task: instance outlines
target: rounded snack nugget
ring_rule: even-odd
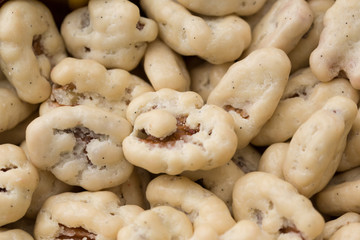
[[[237,221],[248,219],[258,224],[262,230],[268,233],[275,239],[302,239],[309,240],[314,239],[322,233],[325,223],[323,218],[314,208],[310,200],[297,192],[296,188],[289,183],[269,173],[259,172],[251,172],[240,178],[235,184],[233,192],[233,210],[234,216]]]
[[[213,64],[220,64],[236,60],[242,53],[245,48],[250,44],[251,38],[251,33],[249,25],[242,19],[235,15],[229,15],[222,17],[208,17],[204,16],[200,17],[192,14],[184,7],[175,1],[169,0],[142,0],[140,3],[143,9],[149,17],[155,20],[158,24],[160,38],[171,48],[180,54],[185,56],[196,55]]]
[[[156,39],[158,32],[157,24],[153,20],[139,16],[140,12],[137,6],[131,2],[126,0],[90,0],[88,6],[74,10],[65,17],[61,26],[61,33],[64,39],[67,49],[74,57],[79,58],[93,59],[104,65],[107,68],[120,68],[126,70],[132,70],[137,66],[144,54],[148,43]]]
[[[78,193],[64,193],[48,198],[42,207],[37,217],[34,230],[35,239],[40,240],[65,239],[109,240],[116,239],[117,232],[123,227],[130,223],[143,211],[140,207],[133,205],[122,206],[119,200],[115,194],[107,191],[89,192],[86,191]]]
[[[347,225],[342,227],[332,235],[329,239],[330,240],[344,240],[342,239],[351,240],[356,240],[359,238],[360,234],[360,223],[358,222],[354,223],[350,223]]]
[[[283,168],[284,161],[285,161],[289,146],[289,143],[274,143],[267,148],[261,156],[259,163],[258,170],[264,172],[270,173],[282,179],[284,179],[282,168]]]
[[[174,90],[165,88],[155,92],[151,92],[143,94],[132,101],[127,110],[127,118],[134,125],[133,132],[123,140],[124,153],[127,160],[136,166],[141,167],[153,173],[167,173],[173,175],[178,174],[186,170],[208,170],[219,166],[229,161],[236,150],[237,142],[232,118],[225,110],[213,105],[204,105],[200,96],[194,92],[178,92]]]
[[[335,232],[336,232],[341,228],[351,223],[360,223],[360,215],[356,213],[352,212],[348,212],[333,220],[331,220],[325,223],[324,232],[323,230],[322,239],[325,240],[329,240]]]
[[[234,120],[236,125],[235,129],[238,140],[238,148],[240,149],[248,145],[252,138],[256,136],[262,127],[273,114],[287,84],[291,66],[288,57],[282,50],[274,48],[263,48],[255,51],[244,59],[233,64],[210,94],[207,101],[208,104],[213,104],[221,107],[230,113]]]
[[[350,99],[339,95],[328,100],[326,104],[319,110],[312,114],[307,121],[302,124],[295,133],[290,142],[286,158],[283,164],[283,168],[284,179],[295,186],[300,193],[310,198],[313,195],[323,189],[333,176],[339,164],[346,145],[346,139],[357,114],[357,105]]]
[[[60,106],[72,106],[81,105],[94,106],[113,113],[117,114],[123,118],[126,114],[126,109],[131,100],[135,97],[145,92],[153,91],[153,89],[148,83],[124,70],[120,69],[114,69],[108,70],[102,65],[94,60],[86,59],[65,58],[53,68],[51,75],[51,79],[54,83],[52,86],[52,92],[50,98],[40,105],[40,115]]]
[[[28,233],[20,229],[0,229],[0,240],[34,240],[34,238]]]
[[[0,147],[0,220],[0,226],[16,221],[24,216],[30,204],[33,192],[34,192],[38,184],[38,174],[36,169],[28,160],[23,150],[18,146],[10,144],[2,144]]]
[[[131,125],[126,119],[97,108],[79,105],[74,107],[63,107],[57,108],[37,118],[28,125],[26,132],[26,141],[29,157],[33,164],[40,169],[50,171],[60,180],[70,185],[75,185],[80,186],[88,190],[94,191],[119,185],[127,180],[133,170],[133,166],[124,158],[122,146],[122,141],[131,131]]]
[[[66,56],[65,46],[49,10],[45,5],[37,1],[16,0],[6,2],[0,9],[0,67],[7,78],[15,88],[18,95],[22,100],[31,103],[39,103],[45,100],[49,97],[51,90],[49,78],[51,68],[58,62]]]

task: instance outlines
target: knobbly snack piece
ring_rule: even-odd
[[[113,113],[117,114],[122,117],[125,117],[127,106],[133,98],[145,92],[153,91],[152,87],[147,83],[138,77],[122,69],[115,69],[107,70],[102,64],[90,59],[84,59],[66,58],[54,67],[51,73],[51,79],[54,83],[52,86],[52,92],[50,98],[40,106],[40,115],[60,106],[72,106],[81,105],[94,106]]]
[[[308,4],[305,0],[279,0],[274,3],[266,14],[257,24],[252,31],[252,41],[250,45],[244,53],[243,58],[255,50],[264,47],[273,47],[281,49],[286,53],[288,53],[294,48],[301,38],[309,29],[313,21],[313,13]]]
[[[201,15],[216,16],[223,16],[231,14],[236,14],[240,16],[246,16],[251,15],[255,13],[265,4],[266,0],[262,0],[258,1],[254,0],[238,0],[222,1],[220,2],[216,0],[179,0],[177,1],[191,11],[197,13]]]
[[[327,11],[323,20],[324,24],[324,28],[320,36],[320,40],[317,48],[312,53],[310,57],[310,67],[319,80],[324,82],[329,81],[336,77],[345,75],[350,81],[352,86],[356,89],[360,89],[359,57],[359,50],[356,44],[360,41],[359,34],[360,24],[358,20],[360,14],[358,10],[360,7],[360,2],[356,0],[338,0]]]
[[[358,202],[360,201],[360,193],[359,189],[360,183],[360,168],[358,167],[353,169],[346,171],[333,177],[326,187],[316,195],[314,199],[317,209],[322,213],[327,214],[331,216],[339,216],[347,212],[355,212],[359,214],[360,210]]]
[[[20,229],[0,229],[0,239],[3,240],[34,240],[34,238],[28,233]]]
[[[285,161],[289,146],[289,143],[274,143],[267,148],[261,156],[259,163],[258,170],[264,172],[270,173],[282,179],[284,179],[282,168],[283,169],[284,160]]]
[[[188,91],[190,87],[190,76],[188,72],[184,61],[180,55],[173,51],[173,50],[160,40],[159,39],[151,43],[150,43],[145,53],[144,60],[144,69],[149,80],[154,89],[158,90],[162,88],[170,88],[179,91]]]
[[[187,56],[196,55],[213,64],[220,64],[236,60],[242,53],[245,48],[250,44],[251,38],[251,33],[249,25],[242,19],[235,15],[229,15],[222,17],[200,17],[193,15],[184,7],[175,1],[169,0],[141,0],[140,3],[143,9],[149,17],[155,20],[158,24],[160,38],[171,48],[180,54]]]
[[[236,221],[245,220],[250,220],[258,224],[262,230],[268,233],[275,239],[304,239],[314,239],[322,233],[324,226],[324,219],[314,208],[310,200],[297,192],[296,188],[289,183],[269,173],[261,172],[251,172],[240,178],[235,184],[233,192],[233,210],[234,216]]]
[[[15,88],[20,99],[33,104],[42,102],[49,97],[51,90],[49,79],[50,71],[53,66],[66,56],[66,52],[62,38],[59,33],[49,10],[45,5],[37,1],[16,0],[7,2],[0,8],[0,67],[6,77]]]
[[[232,161],[245,173],[256,171],[258,168],[259,160],[260,162],[261,155],[255,148],[250,145],[247,145],[246,147],[239,149],[238,148],[232,158]]]
[[[301,194],[310,197],[324,188],[333,176],[339,164],[346,145],[346,139],[357,114],[357,105],[350,99],[339,95],[328,100],[326,104],[319,110],[312,114],[308,120],[301,125],[295,133],[290,142],[288,151],[283,166],[284,179],[295,186]]]
[[[286,141],[292,137],[301,124],[303,124],[313,113],[321,108],[325,104],[327,100],[335,96],[342,96],[350,98],[356,103],[359,101],[359,91],[355,90],[347,80],[343,78],[337,78],[330,82],[326,83],[321,82],[315,77],[310,68],[306,68],[297,71],[290,76],[288,83],[281,98],[277,107],[272,116],[264,125],[256,137],[251,142],[252,144],[260,146],[266,146],[274,143]]]
[[[57,108],[37,118],[28,125],[26,132],[26,141],[29,157],[33,164],[40,169],[50,171],[60,180],[70,185],[80,186],[88,190],[94,191],[115,186],[125,182],[131,174],[133,167],[124,157],[122,147],[122,141],[131,131],[131,125],[127,120],[119,116],[107,112],[97,108],[79,105],[81,106],[69,107],[68,106]]]
[[[130,104],[127,110],[127,118],[134,127],[132,133],[124,139],[123,144],[124,152],[126,159],[134,165],[145,169],[153,173],[167,173],[173,175],[178,174],[186,170],[208,170],[222,165],[229,161],[236,150],[237,142],[233,121],[230,115],[222,109],[213,105],[204,105],[200,95],[194,92],[180,92],[170,89],[165,88],[154,92],[145,93],[133,100]]]
[[[61,26],[61,33],[64,39],[67,49],[75,58],[90,59],[96,60],[107,68],[120,68],[126,70],[132,70],[137,66],[144,54],[148,43],[156,39],[158,32],[157,25],[153,20],[146,18],[140,16],[139,8],[132,2],[125,0],[90,0],[88,6],[74,10],[65,17]]]
[[[345,239],[350,240],[357,240],[360,234],[360,223],[358,222],[355,223],[349,223],[348,225],[344,226],[334,233],[329,240],[341,240]]]
[[[161,175],[152,180],[149,184],[146,193],[146,197],[149,202],[151,207],[164,205],[171,206],[183,212],[188,216],[194,227],[194,232],[196,232],[198,227],[206,226],[220,235],[222,234],[235,225],[235,222],[231,216],[229,211],[224,202],[209,191],[185,177],[177,176]]]
[[[325,225],[323,233],[323,240],[329,240],[334,233],[344,226],[345,226],[351,223],[360,223],[360,216],[358,213],[352,212],[348,212],[333,220],[331,220],[325,223]]]
[[[38,184],[38,173],[36,169],[28,160],[23,150],[18,146],[10,144],[2,144],[0,147],[0,203],[1,207],[0,214],[0,226],[16,221],[24,216],[30,204],[33,192],[34,192]]]
[[[312,24],[309,30],[302,37],[298,43],[292,51],[288,55],[291,61],[292,65],[292,72],[305,67],[309,67],[309,58],[312,52],[317,46],[319,42],[321,32],[323,29],[323,19],[324,15],[329,8],[334,4],[335,0],[308,0],[309,7],[310,7],[314,14],[314,19]]]
[[[39,240],[58,239],[72,239],[103,240],[111,240],[116,239],[117,232],[123,227],[130,223],[143,211],[140,207],[133,205],[122,206],[119,200],[115,194],[107,191],[89,192],[86,191],[77,193],[62,193],[48,198],[42,207],[37,217],[34,232],[35,239]]]
[[[282,95],[288,80],[291,66],[288,57],[282,50],[274,48],[263,48],[255,51],[244,59],[233,64],[210,94],[207,101],[208,104],[213,104],[221,107],[230,113],[234,120],[236,125],[235,129],[238,139],[238,150],[248,145],[252,138],[256,136],[261,128],[272,115]]]

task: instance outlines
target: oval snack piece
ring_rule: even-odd
[[[127,180],[133,170],[133,166],[124,158],[122,146],[122,141],[131,131],[131,124],[125,119],[97,108],[79,105],[74,107],[65,107],[57,108],[48,113],[37,118],[28,125],[26,132],[26,142],[30,159],[38,168],[50,171],[60,180],[70,185],[80,186],[88,190],[94,191],[115,186],[120,184]]]

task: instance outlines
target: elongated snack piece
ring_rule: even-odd
[[[337,0],[326,13],[323,20],[324,24],[324,28],[321,34],[318,47],[313,51],[310,57],[310,67],[319,80],[324,82],[329,81],[339,76],[346,76],[350,81],[351,85],[356,89],[360,89],[360,84],[359,59],[358,55],[359,51],[357,44],[359,41],[358,29],[360,29],[360,24],[358,20],[360,14],[358,10],[360,7],[360,2],[356,0]]]
[[[126,116],[126,109],[131,100],[145,92],[153,91],[152,87],[142,79],[122,69],[113,69],[107,70],[102,64],[90,59],[85,59],[65,58],[52,69],[51,78],[53,82],[51,95],[49,99],[40,105],[40,115],[60,106],[72,106],[81,105],[94,106],[116,114],[122,117]]]
[[[358,222],[354,223],[349,223],[348,225],[344,226],[334,233],[329,240],[340,240],[344,239],[353,240],[359,239],[358,238],[360,234],[360,223]]]
[[[10,144],[2,144],[0,147],[0,203],[1,207],[0,212],[0,226],[16,221],[23,217],[30,205],[32,196],[38,184],[39,179],[37,170],[28,160],[23,150],[18,146]]]
[[[184,7],[178,3],[171,0],[140,0],[142,8],[150,18],[154,19],[158,23],[159,31],[159,37],[171,48],[182,55],[189,56],[196,55],[213,64],[220,64],[236,60],[242,53],[245,48],[250,44],[251,38],[250,26],[242,19],[235,15],[229,15],[222,17],[200,17],[192,14]]]
[[[351,223],[360,223],[360,216],[358,213],[352,212],[348,212],[333,220],[331,220],[325,223],[324,231],[322,235],[323,239],[324,240],[329,240],[335,232],[336,232],[341,228]]]
[[[74,107],[63,107],[57,108],[39,117],[30,123],[26,131],[26,141],[29,157],[33,164],[40,169],[50,171],[60,180],[70,185],[80,186],[88,190],[94,191],[119,185],[127,180],[133,170],[133,166],[124,158],[122,146],[122,141],[131,131],[131,125],[126,119],[97,108],[79,105]]]
[[[261,229],[271,235],[275,239],[309,239],[314,239],[322,233],[325,223],[323,217],[314,208],[310,200],[297,192],[296,188],[289,183],[269,173],[259,172],[251,172],[240,178],[235,184],[233,192],[233,211],[235,219],[238,221],[247,219],[257,223]]]
[[[28,233],[20,229],[0,229],[0,239],[3,240],[34,240],[34,238]]]
[[[0,9],[0,67],[6,77],[15,88],[20,99],[33,104],[42,102],[49,97],[51,90],[49,79],[51,67],[53,66],[66,56],[66,53],[63,41],[54,22],[52,15],[45,5],[38,1],[33,1],[17,0],[6,2]]]
[[[78,193],[64,193],[53,196],[47,199],[40,211],[36,220],[34,232],[35,239],[39,240],[60,239],[78,239],[99,240],[111,240],[116,239],[117,232],[123,227],[130,223],[135,219],[137,215],[143,211],[140,207],[133,205],[122,206],[119,200],[115,194],[107,191],[89,192],[85,191]]]
[[[108,68],[120,68],[126,70],[132,70],[137,66],[144,54],[148,43],[156,39],[158,32],[156,23],[152,20],[147,18],[141,17],[138,7],[130,1],[124,0],[90,0],[88,6],[77,9],[67,15],[63,21],[61,27],[61,33],[63,37],[68,51],[76,58],[83,58],[96,60]]]
[[[237,142],[233,121],[230,115],[222,109],[213,105],[204,105],[200,96],[194,92],[180,92],[170,89],[165,88],[154,92],[145,93],[133,100],[128,107],[127,112],[127,118],[134,127],[132,133],[124,139],[123,144],[124,152],[126,159],[134,165],[145,169],[153,173],[166,173],[174,175],[182,172],[186,170],[208,170],[219,166],[229,161],[236,150]]]
[[[252,138],[256,136],[261,128],[272,115],[275,110],[287,83],[290,71],[290,62],[287,56],[282,50],[274,48],[262,48],[254,52],[244,59],[233,64],[210,94],[207,101],[208,104],[213,104],[223,108],[230,113],[234,120],[236,125],[235,129],[238,139],[238,148],[240,149],[248,145]]]
[[[275,143],[266,148],[266,149],[261,156],[259,163],[258,170],[264,172],[270,173],[282,179],[284,179],[283,170],[282,172],[284,162],[285,162],[289,146],[289,143]]]

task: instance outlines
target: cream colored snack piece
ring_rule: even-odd
[[[360,13],[358,10],[360,7],[360,2],[356,0],[337,0],[326,13],[323,20],[324,24],[324,28],[321,34],[318,47],[313,51],[310,57],[310,66],[313,72],[320,81],[329,81],[336,77],[346,75],[355,89],[360,89],[360,85],[359,58],[359,52],[358,43],[360,39],[359,31],[360,27],[360,23],[357,19],[360,17]]]
[[[302,195],[298,193],[296,189],[289,183],[269,173],[259,172],[251,172],[240,178],[235,184],[233,192],[233,211],[235,219],[238,221],[247,219],[257,223],[261,229],[271,235],[275,239],[314,239],[322,233],[324,226],[324,219],[315,209],[312,205],[311,201]]]
[[[116,239],[117,232],[123,227],[130,223],[143,211],[140,207],[132,205],[122,206],[119,200],[115,194],[107,191],[89,192],[86,191],[78,193],[64,193],[48,198],[42,207],[37,217],[34,232],[35,240],[68,239],[109,240]]]
[[[87,59],[66,58],[54,67],[51,73],[51,79],[54,83],[52,87],[52,92],[50,98],[40,105],[40,116],[59,106],[72,106],[81,105],[94,106],[116,114],[122,117],[126,116],[126,108],[132,99],[146,92],[153,91],[152,87],[142,79],[122,69],[114,69],[108,70],[102,65],[94,60]]]
[[[355,103],[348,98],[337,96],[328,100],[322,108],[311,115],[308,120],[301,125],[295,133],[290,142],[289,148],[283,166],[284,179],[295,186],[300,193],[310,198],[313,195],[323,189],[334,175],[339,164],[346,145],[346,139],[357,114],[357,107]]]
[[[360,215],[356,213],[352,212],[348,212],[333,220],[331,220],[325,223],[325,225],[323,233],[323,240],[329,240],[335,232],[336,232],[343,227],[351,223],[360,223]]]
[[[151,181],[148,186],[146,193],[146,197],[152,207],[166,205],[171,206],[183,212],[188,216],[194,227],[194,232],[196,232],[198,227],[206,226],[214,231],[218,234],[221,235],[235,225],[235,222],[231,216],[227,207],[223,201],[207,190],[185,177],[161,175]]]
[[[320,82],[314,75],[308,67],[297,71],[290,76],[288,83],[281,98],[277,107],[272,116],[264,125],[258,134],[251,142],[255,145],[264,146],[279,142],[283,142],[291,138],[300,125],[304,123],[309,118],[311,114],[320,109],[326,102],[329,98],[336,96],[342,96],[350,98],[357,103],[359,100],[359,91],[353,89],[348,80],[341,78],[334,79],[333,81],[326,83]]]
[[[124,153],[127,160],[136,166],[141,167],[153,173],[167,173],[173,175],[178,174],[186,170],[208,170],[219,166],[229,161],[235,152],[237,144],[237,141],[232,118],[225,110],[213,105],[204,105],[200,96],[194,92],[178,92],[174,90],[165,88],[155,92],[146,93],[134,99],[130,104],[127,110],[127,119],[134,125],[133,132],[123,140]]]
[[[358,202],[360,201],[360,193],[359,189],[360,179],[360,168],[358,167],[353,169],[346,171],[333,177],[326,187],[316,195],[314,199],[317,209],[322,213],[327,214],[333,216],[339,216],[347,212],[353,212],[360,213],[360,210]]]
[[[0,226],[16,221],[24,216],[30,204],[32,196],[38,184],[39,179],[37,170],[28,160],[23,150],[18,146],[10,144],[2,144],[0,147],[0,203],[1,207],[0,212]]]
[[[231,14],[235,14],[241,16],[246,16],[251,15],[255,13],[265,4],[266,0],[230,0],[226,1],[208,0],[179,0],[177,1],[191,11],[202,15],[215,16],[223,16]]]
[[[51,68],[59,61],[66,56],[64,44],[49,10],[45,5],[37,1],[15,0],[17,1],[9,1],[2,6],[0,10],[0,67],[6,77],[15,88],[18,95],[22,100],[33,104],[42,102],[49,97],[51,90],[49,80]]]
[[[67,49],[74,57],[78,58],[95,60],[102,64],[107,68],[120,68],[126,70],[132,70],[137,66],[144,54],[148,43],[156,39],[158,32],[156,23],[152,20],[147,18],[141,17],[138,7],[130,1],[124,0],[90,0],[88,6],[77,9],[67,15],[63,21],[61,27],[61,33],[64,39]]]
[[[313,21],[313,13],[308,4],[305,0],[279,0],[272,5],[270,10],[266,14],[257,24],[252,31],[252,41],[250,45],[243,54],[243,58],[255,50],[264,47],[273,47],[281,49],[286,53],[288,53],[294,48],[301,38],[309,29]]]
[[[328,240],[341,240],[345,239],[350,240],[355,240],[359,238],[360,234],[360,223],[358,222],[354,223],[349,223],[348,225],[344,226],[334,233],[334,235]]]
[[[232,62],[220,64],[213,64],[206,62],[189,69],[191,80],[191,85],[190,89],[198,93],[203,99],[206,103],[208,97],[210,93],[220,81],[230,67],[234,63]]]
[[[122,146],[122,141],[131,131],[131,125],[127,120],[119,116],[107,112],[97,108],[79,105],[74,107],[63,107],[55,109],[48,113],[37,118],[28,125],[26,132],[26,142],[30,160],[40,169],[50,171],[60,180],[70,185],[76,185],[94,191],[119,185],[127,180],[133,170],[133,166],[124,158]]]
[[[181,5],[171,0],[140,0],[142,8],[150,18],[154,19],[158,24],[160,38],[171,48],[180,54],[185,56],[196,55],[213,64],[220,64],[236,60],[242,53],[245,48],[250,44],[251,38],[250,26],[242,19],[235,15],[230,15],[216,18],[212,17],[200,17],[193,15]]]
[[[180,55],[175,52],[159,39],[151,43],[150,43],[145,53],[144,60],[144,69],[149,80],[154,89],[158,90],[162,88],[168,88],[173,89],[179,91],[188,91],[190,87],[190,76],[188,72],[184,61]]]
[[[28,233],[20,229],[0,229],[0,240],[34,240],[34,238]]]
[[[233,64],[210,94],[207,101],[208,104],[213,104],[222,107],[230,113],[234,120],[236,125],[235,129],[238,139],[238,148],[240,149],[248,145],[252,138],[256,136],[261,128],[272,115],[275,110],[287,83],[291,67],[290,62],[287,56],[282,50],[274,48],[263,48],[255,51],[244,59]]]
[[[266,0],[265,4],[263,5],[261,9],[260,9],[254,14],[249,16],[245,16],[243,17],[246,22],[250,25],[251,29],[255,29],[254,28],[257,24],[267,13],[271,8],[272,6],[277,0]]]
[[[334,4],[335,0],[308,0],[309,7],[310,7],[314,14],[314,19],[312,24],[309,30],[303,35],[301,39],[292,51],[288,55],[291,61],[292,67],[292,72],[300,69],[309,66],[309,58],[312,52],[317,46],[319,42],[321,32],[323,29],[323,19],[324,15],[329,8]]]
[[[245,173],[256,171],[258,168],[259,160],[260,162],[261,155],[255,148],[250,145],[247,145],[246,147],[239,149],[238,148],[232,158],[232,161]]]
[[[280,178],[280,179],[284,179],[283,170],[282,172],[284,161],[285,161],[289,146],[289,143],[274,143],[267,148],[261,156],[259,163],[258,170],[264,172],[270,173]]]

